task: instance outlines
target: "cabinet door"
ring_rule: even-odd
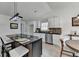
[[[60,17],[56,16],[52,18],[49,18],[48,21],[48,26],[49,28],[56,27],[60,27],[61,24],[59,23],[61,22]]]
[[[53,44],[53,35],[51,34],[47,34],[46,42],[52,44]]]
[[[33,49],[33,57],[40,57],[42,54],[42,40],[43,39],[39,40],[33,43],[32,47]]]
[[[32,43],[29,44],[28,45],[27,43],[26,48],[30,50],[29,51],[28,56],[31,57],[33,56],[32,52],[33,54],[32,49]]]

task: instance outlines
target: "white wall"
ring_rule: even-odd
[[[33,34],[30,32],[31,28],[30,30],[30,25],[33,25],[34,26],[33,31],[34,32],[35,32],[36,28],[40,28],[40,21],[29,21],[27,20],[26,22],[27,26],[26,24],[27,28],[27,33],[29,34]]]
[[[28,31],[27,27],[28,29],[28,25],[26,21],[24,20],[22,20],[22,34],[27,34],[28,33],[27,29]],[[20,22],[19,24],[21,25]],[[20,25],[20,27],[21,27],[21,26]],[[20,32],[21,32],[21,31],[20,30]]]
[[[11,18],[9,16],[1,15],[0,16],[0,35],[3,35],[14,34],[20,33],[20,27],[18,26],[18,29],[10,29],[10,22],[12,21],[8,20]],[[18,25],[20,25],[19,21],[15,22],[19,24]]]
[[[27,26],[26,29],[28,35],[32,35],[37,36],[40,38],[42,38],[43,42],[45,42],[45,34],[41,33],[35,33],[36,28],[40,28],[40,21],[26,21],[27,24],[25,25]],[[30,30],[32,29],[30,29],[30,25],[33,25],[34,26],[33,30],[33,34]]]

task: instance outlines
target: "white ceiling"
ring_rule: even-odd
[[[40,2],[29,2],[31,3],[26,2],[24,3],[17,3],[17,10],[24,18],[25,16],[25,19],[29,20],[27,19],[32,20],[36,20],[46,18],[48,15],[48,13],[51,13],[51,10],[47,3],[42,2],[44,3]]]
[[[51,9],[62,9],[66,7],[69,7],[74,6],[72,7],[76,6],[77,7],[78,6],[79,8],[79,2],[48,2],[48,6],[49,5]]]
[[[0,2],[0,14],[12,16],[14,13],[14,3],[10,2]]]
[[[19,12],[21,16],[24,16],[22,17],[26,20],[36,20],[41,19],[39,20],[44,19],[45,19],[49,17],[50,17],[52,11],[51,10],[47,3],[43,2],[18,2],[14,4],[13,2],[0,2],[0,14],[2,14],[12,16],[14,15],[14,10],[16,14],[16,12]],[[14,5],[15,5],[15,6],[14,7]]]
[[[47,2],[49,3],[45,2],[19,2],[15,3],[15,9],[14,7],[14,3],[12,2],[0,2],[0,14],[9,15],[10,16],[14,15],[14,9],[16,14],[16,12],[19,12],[21,16],[24,16],[22,17],[26,20],[36,20],[47,19],[49,17],[53,16],[53,12],[56,10],[62,9],[69,6],[79,6],[79,3],[74,3],[68,2],[70,3],[66,2],[65,3],[63,2],[64,3],[60,2]]]

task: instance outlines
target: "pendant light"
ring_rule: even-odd
[[[21,20],[20,26],[21,34],[21,38],[22,36],[22,21],[23,17],[18,14],[20,13],[16,13],[15,15],[15,8],[16,6],[14,1],[14,16],[13,16],[8,20],[12,21],[16,21]]]
[[[78,20],[79,18],[79,13],[77,16]]]

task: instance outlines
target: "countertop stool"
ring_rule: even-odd
[[[27,48],[26,48],[22,46],[18,46],[20,47],[17,47],[9,51],[10,57],[18,57],[29,56],[27,55],[29,51]]]
[[[8,49],[8,46],[7,48],[5,43],[4,45],[4,42],[2,38],[0,37],[2,44],[2,49],[1,54],[2,52],[2,57],[4,57],[4,52],[5,52],[7,57],[22,57],[27,56],[27,55],[29,51],[28,49],[23,46],[19,46],[13,49]]]
[[[4,38],[0,37],[0,40],[1,40],[1,53],[3,58],[4,57],[4,53],[5,53],[5,46],[9,50],[12,49],[11,43],[14,41],[8,40],[6,37],[3,37]],[[3,39],[5,39],[4,41]],[[7,41],[6,40],[7,40]]]

